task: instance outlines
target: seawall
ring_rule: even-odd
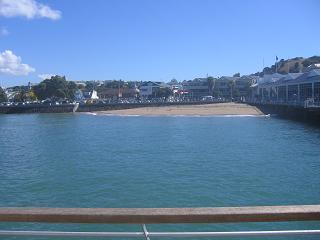
[[[115,110],[136,108],[145,107],[169,106],[178,105],[188,105],[213,104],[219,102],[212,102],[199,101],[195,102],[174,102],[152,103],[124,103],[102,104],[80,104],[76,112],[91,112],[102,111]],[[7,114],[32,113],[64,113],[73,112],[74,104],[51,105],[29,104],[30,105],[6,106],[0,106],[0,113]]]
[[[0,106],[0,113],[5,114],[10,114],[29,113],[61,113],[72,112],[74,105],[70,104],[56,105],[46,105],[34,104],[30,104],[28,105],[8,106]]]

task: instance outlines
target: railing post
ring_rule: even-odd
[[[313,100],[315,95],[314,94],[314,81],[312,84],[312,98]]]
[[[148,231],[147,230],[145,223],[144,225],[143,223],[142,227],[144,235],[146,240],[150,240]]]

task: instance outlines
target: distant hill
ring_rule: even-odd
[[[277,63],[278,67],[278,68],[277,72],[281,74],[292,73],[305,72],[308,68],[309,67],[314,64],[320,64],[320,56],[313,56],[308,58],[298,57],[286,60],[282,59]],[[276,72],[276,66],[275,64],[270,67],[265,67],[262,72],[258,72],[252,75],[260,76],[262,76],[265,74],[272,74]]]

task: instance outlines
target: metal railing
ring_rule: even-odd
[[[305,100],[298,101],[296,100],[287,100],[289,101],[283,100],[259,100],[247,101],[247,103],[254,104],[274,105],[282,105],[298,107],[309,108],[319,108],[320,106],[320,101],[318,100],[311,99],[307,99]]]
[[[192,208],[0,208],[0,222],[27,222],[50,223],[96,223],[119,224],[142,224],[142,232],[72,232],[50,231],[18,231],[0,230],[0,236],[22,236],[61,237],[113,237],[142,238],[147,239],[165,237],[210,237],[279,236],[312,235],[320,235],[320,230],[292,230],[270,231],[249,231],[227,232],[148,232],[146,224],[183,223],[228,223],[251,222],[269,222],[292,221],[320,221],[320,205],[301,205],[299,206],[271,206],[249,207]]]

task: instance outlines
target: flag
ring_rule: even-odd
[[[276,61],[278,61],[278,57],[276,55]]]

